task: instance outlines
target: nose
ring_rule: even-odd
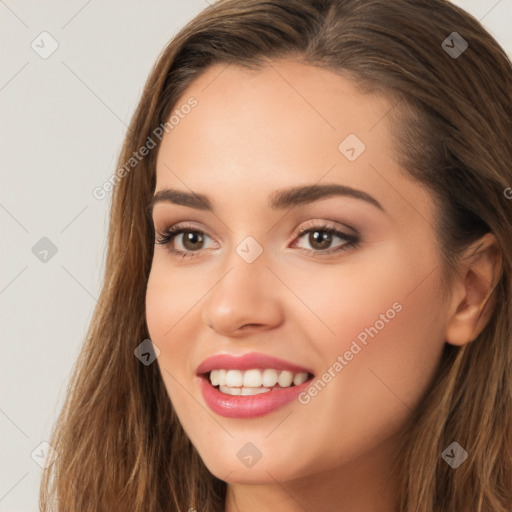
[[[227,270],[206,296],[203,302],[202,320],[204,324],[223,336],[232,337],[239,337],[251,332],[265,331],[279,326],[283,320],[283,305],[281,300],[282,286],[272,271],[267,268],[267,261],[263,254],[251,263],[247,263],[235,252],[229,262]]]

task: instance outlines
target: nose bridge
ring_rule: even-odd
[[[241,241],[234,243],[225,261],[226,269],[230,273],[223,279],[225,287],[226,286],[235,293],[245,288],[246,292],[241,295],[248,296],[247,290],[252,289],[258,294],[265,294],[264,284],[268,279],[269,270],[266,267],[271,264],[270,259],[270,251],[268,247],[264,247],[264,236],[252,235],[246,233],[238,237]],[[237,236],[235,233],[232,239],[236,240]]]
[[[278,297],[278,287],[274,277],[267,267],[270,263],[268,257],[271,251],[267,251],[251,236],[247,236],[239,244],[234,247],[232,252],[226,259],[226,270],[221,278],[207,296],[203,310],[203,320],[205,324],[226,335],[234,333],[245,325],[269,326],[279,321],[282,313]]]

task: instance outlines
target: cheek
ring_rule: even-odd
[[[275,265],[273,269],[287,286],[270,289],[265,285],[255,291],[264,300],[267,293],[275,297],[282,310],[284,322],[281,327],[305,340],[321,379],[330,368],[334,375],[306,405],[292,404],[296,413],[282,426],[282,437],[262,438],[257,442],[269,452],[295,453],[297,444],[304,447],[293,471],[311,471],[318,463],[318,470],[336,466],[343,457],[355,457],[400,430],[430,381],[443,345],[442,330],[438,323],[438,312],[443,309],[438,300],[435,265],[425,254],[420,262],[417,251],[406,251],[388,245],[354,262],[338,265],[293,266]],[[202,273],[185,268],[174,268],[162,255],[153,261],[146,294],[146,316],[150,337],[162,351],[158,362],[168,394],[186,432],[201,448],[206,460],[219,465],[217,472],[225,471],[219,453],[230,453],[232,441],[226,439],[205,409],[184,390],[182,384],[191,382],[196,345],[205,326],[202,322],[202,299],[218,280],[219,272]],[[288,459],[283,459],[282,473],[290,471]],[[214,435],[217,444],[212,448],[210,440]],[[269,430],[262,419],[265,435]],[[338,358],[346,355],[343,365]]]
[[[146,321],[152,340],[156,342],[160,341],[168,344],[179,338],[174,335],[186,324],[187,318],[190,314],[195,314],[195,308],[201,299],[200,289],[199,285],[202,281],[197,272],[185,272],[173,269],[169,262],[165,262],[167,256],[159,255],[154,258],[146,289]]]
[[[197,315],[197,307],[201,297],[198,286],[196,286],[178,272],[172,270],[169,264],[162,263],[155,257],[147,284],[146,295],[146,321],[150,339],[160,348],[160,355],[157,360],[168,392],[173,394],[173,398],[177,393],[173,393],[174,389],[178,390],[179,386],[178,382],[182,382],[184,378],[189,378],[193,370],[191,364],[191,352],[194,345],[193,341],[194,333],[187,331],[197,322],[189,322],[193,315]]]
[[[311,300],[316,301],[311,307],[323,313],[322,320],[335,332],[323,337],[317,336],[316,343],[325,363],[324,374],[319,376],[323,382],[329,381],[312,401],[312,408],[332,419],[338,426],[348,418],[356,419],[354,429],[345,423],[347,438],[357,439],[363,437],[374,439],[398,431],[412,411],[418,404],[431,381],[440,359],[444,344],[443,327],[439,314],[442,306],[439,302],[438,274],[432,271],[437,266],[427,259],[420,265],[413,264],[410,254],[395,254],[374,259],[374,264],[334,278],[341,286],[325,288],[328,292]]]
[[[146,290],[146,321],[150,338],[160,350],[160,354],[156,361],[159,367],[160,373],[169,398],[182,425],[190,424],[193,413],[200,414],[202,411],[194,411],[194,402],[190,404],[190,399],[183,386],[187,387],[193,370],[191,364],[191,353],[193,345],[193,334],[187,330],[189,315],[194,314],[193,306],[198,302],[197,287],[186,285],[178,273],[170,271],[169,265],[163,264],[155,257],[151,270]]]

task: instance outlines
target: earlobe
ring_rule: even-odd
[[[446,341],[451,344],[461,346],[475,340],[482,331],[489,321],[496,303],[494,290],[501,277],[502,267],[502,254],[494,234],[487,233],[470,247],[462,259],[461,265],[460,278],[457,284],[458,292],[453,295],[452,314],[448,321],[445,336]]]

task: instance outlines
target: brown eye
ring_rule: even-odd
[[[201,247],[204,242],[204,238],[202,233],[197,231],[187,231],[183,230],[181,234],[183,235],[182,240],[182,244],[185,250],[189,250],[193,251],[203,248]]]
[[[328,249],[332,242],[332,233],[322,230],[318,230],[310,231],[309,234],[308,241],[312,247],[319,250],[323,250]]]
[[[164,245],[173,256],[190,257],[199,256],[205,247],[205,238],[212,239],[207,234],[200,230],[190,227],[182,225],[176,225],[170,227],[162,233],[157,233],[158,237],[156,243],[160,245]],[[218,247],[218,243],[213,245]]]
[[[329,254],[354,248],[359,244],[360,240],[359,236],[346,234],[330,226],[314,226],[310,228],[302,228],[299,232],[298,239],[304,239],[311,248],[301,248],[306,252],[320,255],[325,254]],[[331,248],[335,238],[341,239],[344,243],[339,244],[333,248]]]

